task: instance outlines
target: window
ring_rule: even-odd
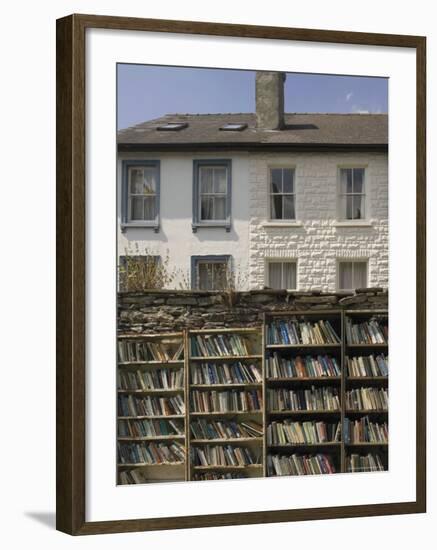
[[[158,132],[159,131],[179,131],[184,129],[188,127],[188,123],[180,122],[169,122],[164,124],[157,127]]]
[[[338,275],[338,286],[339,290],[354,290],[358,288],[367,288],[367,261],[340,261],[338,267],[339,268]]]
[[[192,288],[200,290],[222,290],[226,288],[228,283],[230,264],[230,256],[197,256],[192,258],[191,266],[192,282]]]
[[[247,124],[243,123],[227,123],[220,127],[221,132],[222,131],[242,131],[247,128]]]
[[[160,256],[154,255],[129,255],[127,256],[120,256],[119,263],[119,287],[120,291],[140,291],[152,289],[159,289],[163,288],[166,282],[165,269]]]
[[[340,215],[341,219],[350,220],[354,220],[365,219],[366,215],[365,208],[365,168],[340,168]]]
[[[231,160],[225,160],[205,161],[194,161],[193,220],[193,231],[202,226],[217,227],[225,227],[228,231],[230,230],[231,188]]]
[[[284,262],[278,261],[268,261],[267,267],[268,269],[268,286],[273,289],[297,289],[297,263],[288,261]]]
[[[122,210],[123,226],[150,226],[158,230],[159,224],[159,192],[160,166],[159,161],[123,161],[123,193]]]
[[[270,168],[270,220],[296,220],[295,207],[295,170],[291,168]]]

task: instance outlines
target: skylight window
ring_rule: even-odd
[[[247,124],[243,123],[228,123],[219,128],[221,129],[219,130],[226,131],[241,131],[247,128]]]
[[[169,122],[157,127],[157,130],[168,131],[178,131],[184,129],[188,127],[188,123],[184,122]]]

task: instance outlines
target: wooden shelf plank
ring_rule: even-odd
[[[118,463],[117,467],[121,468],[148,467],[153,467],[151,468],[162,467],[167,467],[184,466],[186,462],[167,462],[163,463],[157,463],[153,464],[143,463]]]
[[[389,344],[387,343],[376,343],[378,344],[372,343],[365,343],[349,344],[347,343],[345,344],[347,348],[357,348],[357,349],[373,347],[378,349],[387,348]]]
[[[174,418],[181,419],[185,419],[185,415],[183,414],[181,415],[160,415],[130,416],[118,416],[119,421],[120,420],[130,420],[149,419],[176,419]]]
[[[139,436],[138,437],[132,436],[117,436],[118,441],[151,441],[174,440],[185,440],[185,435],[170,435],[164,436]]]
[[[148,361],[130,361],[118,362],[118,367],[129,366],[158,366],[162,367],[173,366],[184,366],[184,360],[178,360],[158,361],[150,360]]]
[[[378,409],[364,410],[360,410],[346,409],[344,414],[361,414],[365,415],[370,414],[388,414],[388,409]]]
[[[283,411],[267,410],[267,414],[274,415],[289,415],[312,414],[341,414],[341,409],[336,409],[338,410],[289,410]]]
[[[232,438],[226,439],[222,438],[218,439],[191,439],[191,444],[231,444],[238,443],[257,442],[261,443],[264,439],[261,437],[246,437],[244,438]]]
[[[247,415],[257,415],[262,414],[262,410],[258,410],[254,411],[238,411],[216,412],[190,412],[191,417],[192,416],[226,416]]]
[[[335,442],[330,442],[308,443],[296,443],[274,444],[267,444],[270,449],[292,448],[307,447],[341,447],[341,442],[333,441]]]
[[[210,361],[220,361],[218,360],[231,361],[245,360],[256,359],[262,359],[263,356],[260,354],[256,354],[254,355],[243,355],[221,356],[206,356],[208,357],[192,356],[190,357],[190,361],[201,361],[205,362]]]
[[[219,465],[197,466],[192,466],[193,470],[218,470],[216,469],[225,470],[229,470],[252,469],[256,469],[261,468],[264,466],[261,464],[251,464],[247,465],[238,466],[226,465]]]
[[[341,381],[341,376],[327,376],[323,377],[277,377],[279,378],[271,377],[265,379],[267,383],[295,382],[297,383],[302,382],[337,382]]]
[[[371,446],[388,446],[388,442],[358,442],[354,443],[345,443],[345,446],[348,447],[361,447],[366,446],[364,447]]]
[[[259,388],[263,386],[261,382],[257,383],[247,382],[247,383],[213,384],[191,384],[189,389],[217,389],[238,388],[242,387],[249,388]]]
[[[163,389],[133,390],[135,389],[118,389],[117,392],[123,394],[140,394],[144,395],[155,394],[171,394],[184,393],[184,388],[180,388],[168,389],[161,388]]]
[[[388,376],[348,376],[344,379],[348,382],[351,381],[351,382],[358,381],[370,381],[368,382],[375,381],[387,381],[388,383]]]
[[[315,344],[283,344],[270,344],[266,345],[266,349],[303,349],[303,348],[307,349],[328,348],[336,348],[341,349],[341,343],[337,343]]]

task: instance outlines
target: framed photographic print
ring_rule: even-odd
[[[425,37],[81,15],[72,15],[57,21],[57,529],[73,535],[292,521],[425,512],[426,507],[425,248],[426,85]]]

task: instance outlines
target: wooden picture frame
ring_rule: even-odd
[[[57,529],[72,535],[92,534],[280,522],[417,513],[426,512],[426,305],[426,236],[425,232],[426,214],[426,38],[418,36],[412,36],[242,25],[86,15],[79,14],[57,20],[57,301]],[[85,258],[86,245],[85,222],[85,31],[91,28],[188,34],[381,46],[413,49],[416,53],[416,83],[417,87],[416,126],[417,265],[417,305],[416,470],[416,499],[410,502],[239,513],[90,522],[86,522],[85,445],[86,411],[85,406]]]

